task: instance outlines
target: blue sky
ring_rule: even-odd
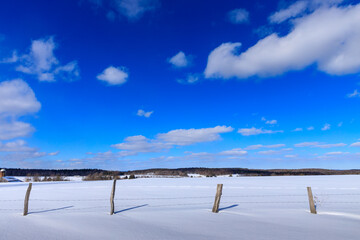
[[[0,11],[0,166],[28,168],[98,168],[123,170],[148,168],[207,167],[290,168],[306,168],[315,167],[341,169],[360,168],[360,80],[360,5],[358,1],[325,0],[307,1],[196,1],[126,0],[32,1],[2,1]]]

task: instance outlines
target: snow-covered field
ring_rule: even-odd
[[[360,239],[360,176],[314,176],[304,177],[232,177],[204,178],[152,178],[117,181],[115,215],[109,215],[110,205],[109,198],[113,181],[83,182],[34,183],[30,198],[29,213],[26,217],[22,216],[23,201],[28,183],[0,183],[0,240],[34,239],[38,240],[59,239],[122,239],[126,240],[139,239],[257,239],[314,239],[318,240],[353,239]],[[220,212],[216,214],[211,212],[217,183],[224,183]],[[311,186],[317,199],[317,215],[309,214],[306,186]]]

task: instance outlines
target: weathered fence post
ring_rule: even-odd
[[[28,207],[30,194],[32,187],[32,183],[29,183],[29,184],[25,197],[24,203],[24,207],[23,216],[29,215],[28,214]]]
[[[309,201],[310,211],[312,214],[317,214],[314,202],[314,200],[312,192],[311,187],[307,187],[308,197]]]
[[[116,188],[116,179],[114,179],[113,184],[112,190],[110,198],[110,202],[111,206],[110,215],[113,215],[114,213],[115,206],[114,205],[115,190]]]
[[[219,208],[222,192],[223,184],[217,184],[217,190],[215,198],[214,205],[212,211],[213,213],[217,213],[219,212]]]

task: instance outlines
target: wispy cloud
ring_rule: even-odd
[[[58,79],[62,79],[70,81],[76,80],[80,78],[80,73],[77,61],[73,61],[68,63],[64,65],[61,65],[58,59],[54,56],[54,51],[57,47],[52,36],[45,38],[32,41],[29,53],[19,56],[18,57],[16,52],[13,52],[12,58],[8,59],[7,63],[19,63],[15,70],[26,74],[35,75],[39,81],[46,81],[50,82],[55,81]]]
[[[149,111],[147,112],[141,109],[140,108],[137,112],[137,116],[141,116],[147,118],[148,118],[152,115],[154,111]]]
[[[356,88],[353,93],[351,93],[347,94],[348,99],[349,98],[360,97],[360,94]]]
[[[331,125],[327,123],[320,129],[323,131],[329,130],[331,127]]]
[[[227,16],[230,22],[234,24],[241,24],[249,22],[249,12],[245,9],[244,9],[238,8],[240,9],[235,9],[229,12],[228,12]]]
[[[244,136],[258,135],[261,134],[268,134],[281,133],[284,131],[282,130],[269,130],[260,128],[258,129],[254,127],[250,128],[242,128],[238,130],[238,134],[239,133]]]

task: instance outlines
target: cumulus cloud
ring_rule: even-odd
[[[53,37],[49,37],[43,39],[33,40],[28,54],[25,54],[19,57],[13,54],[12,61],[9,61],[9,63],[21,63],[16,68],[16,70],[26,74],[35,75],[39,81],[56,81],[56,79],[62,79],[71,81],[76,80],[80,77],[80,72],[76,61],[69,62],[65,65],[61,65],[57,58],[55,57],[54,52],[57,46],[54,41]]]
[[[149,111],[147,112],[141,109],[140,108],[137,112],[137,116],[140,116],[148,118],[152,115],[154,111]]]
[[[0,82],[0,117],[13,116],[20,116],[35,113],[39,111],[41,107],[41,105],[37,100],[33,91],[26,82],[20,79],[15,79],[13,80]]]
[[[300,70],[314,64],[319,70],[332,75],[341,75],[357,73],[360,71],[360,48],[357,46],[360,41],[360,4],[344,7],[340,6],[328,7],[322,7],[304,16],[293,19],[293,26],[290,32],[284,36],[280,36],[274,33],[258,41],[255,45],[240,53],[239,50],[241,43],[224,43],[212,51],[209,56],[205,74],[205,78],[222,78],[226,79],[234,77],[239,78],[246,78],[254,76],[266,77],[279,75],[289,71]]]
[[[169,149],[175,146],[183,146],[190,145],[198,143],[205,142],[215,141],[220,139],[220,134],[229,132],[233,131],[233,128],[224,126],[217,126],[212,128],[192,129],[178,129],[170,131],[166,133],[161,133],[156,135],[155,139],[149,139],[144,136],[140,135],[127,137],[122,143],[112,145],[111,147],[121,150],[128,151],[135,154],[140,152],[144,153],[149,152],[159,152],[163,150]]]
[[[299,132],[304,130],[301,128],[296,128],[292,131],[295,132]]]
[[[112,145],[111,147],[122,150],[125,150],[135,152],[143,152],[141,153],[148,152],[158,152],[164,149],[168,149],[172,146],[168,144],[157,140],[153,140],[149,139],[144,136],[140,135],[136,135],[138,136],[133,136],[125,138],[124,142],[122,143]]]
[[[284,131],[280,130],[271,130],[261,129],[263,128],[258,129],[254,127],[250,128],[242,128],[238,130],[238,134],[239,133],[244,136],[258,135],[261,134],[268,134],[281,133]]]
[[[97,79],[101,81],[107,82],[110,85],[120,85],[124,84],[127,80],[129,75],[125,67],[119,67],[109,66],[109,67],[105,69],[102,73],[97,75]]]
[[[314,130],[314,127],[313,126],[310,126],[306,129],[310,131]]]
[[[33,91],[26,82],[20,79],[14,79],[16,80],[4,81],[0,83],[0,140],[7,140],[15,138],[28,136],[30,134],[35,130],[29,123],[22,122],[17,119],[28,114],[33,114],[39,111],[41,107],[41,105],[37,100]]]
[[[139,20],[146,12],[152,11],[158,8],[160,4],[159,0],[87,0],[95,6],[95,7],[102,8],[107,12],[106,14],[107,18],[112,21],[117,17],[125,16],[128,20],[133,21]]]
[[[190,57],[185,55],[185,53],[181,51],[179,52],[168,60],[168,62],[174,66],[174,67],[181,68],[189,66],[190,62]]]
[[[235,9],[229,12],[228,12],[227,16],[230,22],[234,24],[238,24],[245,23],[249,22],[249,12],[245,9],[238,8],[240,9]]]
[[[329,130],[331,127],[331,125],[327,123],[325,124],[324,125],[321,129],[323,131]]]
[[[190,145],[195,143],[204,142],[208,142],[217,140],[221,139],[219,134],[224,133],[231,132],[234,130],[232,127],[222,126],[217,126],[212,128],[190,129],[179,129],[170,131],[167,133],[162,133],[157,135],[157,138],[168,143],[176,145]]]
[[[347,94],[348,99],[349,98],[360,97],[360,94],[356,88],[353,93],[351,93]]]

